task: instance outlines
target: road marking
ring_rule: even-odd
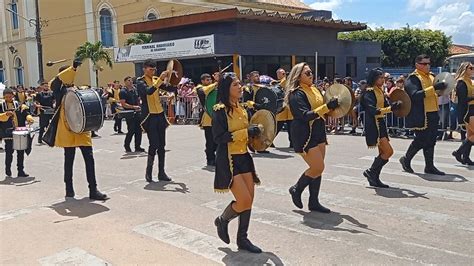
[[[195,254],[223,265],[225,261],[235,261],[242,265],[255,265],[259,264],[270,265],[285,265],[280,259],[275,256],[269,256],[267,262],[262,263],[261,259],[261,255],[255,254],[251,254],[247,252],[233,252],[229,249],[222,246],[228,246],[218,238],[206,234],[177,224],[161,221],[153,221],[148,223],[136,226],[133,230],[135,232],[157,240],[178,248]],[[232,249],[236,249],[235,245],[231,245]],[[231,252],[229,255],[226,251]]]
[[[351,221],[350,217],[343,218],[340,224],[336,226],[329,225],[324,222],[309,218],[307,222],[313,225],[317,225],[317,228],[313,228],[304,224],[305,218],[301,216],[291,215],[271,210],[261,208],[253,206],[252,211],[252,220],[261,223],[294,232],[319,237],[326,240],[338,242],[342,242],[346,245],[353,246],[360,246],[361,241],[368,244],[370,241],[374,241],[376,238],[386,240],[384,241],[377,241],[373,244],[377,245],[378,250],[384,246],[389,250],[393,250],[395,245],[399,243],[408,246],[403,251],[405,255],[412,253],[415,257],[420,251],[415,248],[423,249],[425,253],[426,249],[436,251],[437,253],[441,252],[452,255],[469,258],[474,258],[474,256],[440,248],[396,239],[378,234],[372,230],[365,228],[366,225]],[[352,232],[354,236],[358,236],[362,239],[357,239],[357,241],[353,241],[346,238],[329,236],[327,231],[320,231],[326,229],[336,229],[345,232]],[[229,203],[212,201],[204,204],[200,205],[217,211],[221,211]],[[399,258],[412,261],[417,259],[404,256],[399,256]]]
[[[440,198],[458,201],[469,202],[474,202],[474,193],[473,193],[444,189],[428,187],[398,183],[390,182],[390,186],[398,186],[401,188],[391,188],[385,189],[382,191],[393,192],[399,192],[408,197],[428,197],[432,196]],[[361,186],[366,186],[367,182],[365,178],[361,177],[356,177],[344,175],[336,175],[338,176],[328,177],[324,179],[328,181]]]
[[[450,153],[449,155],[443,154],[435,154],[436,159],[437,158],[448,159],[453,160],[454,158]],[[396,150],[395,149],[394,154],[399,155],[401,155],[397,157],[401,157],[401,156],[406,154],[406,151],[400,151]],[[416,158],[423,158],[423,154],[421,150],[415,157]],[[454,149],[449,150],[452,151],[454,151]]]
[[[402,206],[376,201],[367,200],[359,198],[344,196],[328,193],[322,191],[320,195],[320,199],[327,204],[349,209],[366,212],[377,215],[388,216],[396,218],[402,217],[404,219],[414,221],[420,221],[424,223],[441,226],[445,226],[451,229],[458,230],[464,230],[474,232],[474,221],[462,218],[455,217],[450,215],[436,212]],[[263,185],[257,187],[258,190],[277,195],[290,197],[287,188],[271,187]]]
[[[4,212],[0,214],[0,222],[8,220],[13,219],[19,216],[30,213],[32,211],[29,209],[14,209],[16,210],[12,210],[5,212]]]
[[[461,170],[470,171],[469,169],[465,167],[461,167],[460,164],[451,163],[447,163],[435,162],[435,165],[438,167],[448,169],[452,169]],[[425,166],[425,162],[420,160],[412,160],[411,163],[413,165],[421,166]],[[395,163],[400,165],[400,163],[398,161],[401,156],[399,157],[392,157],[390,161],[390,163]],[[358,159],[363,160],[373,161],[375,157],[371,156],[365,156]]]
[[[111,264],[93,255],[82,249],[77,247],[68,249],[47,257],[42,258],[38,260],[41,265],[83,265],[90,265],[94,266],[105,265],[111,265]]]
[[[392,252],[385,251],[377,249],[371,248],[369,248],[368,251],[377,254],[379,254],[395,258],[400,259],[417,262],[418,263],[427,264],[423,262],[412,258],[399,256]]]

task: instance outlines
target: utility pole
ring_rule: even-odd
[[[36,13],[35,34],[37,44],[38,56],[38,61],[39,79],[38,83],[40,83],[44,81],[43,60],[43,52],[41,38],[41,23],[39,13],[39,0],[35,0]]]

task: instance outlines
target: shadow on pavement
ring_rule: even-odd
[[[63,202],[57,203],[47,207],[57,212],[60,216],[71,217],[83,218],[87,217],[104,212],[111,210],[107,207],[92,201],[87,197],[77,200],[72,198],[68,198]],[[58,221],[56,222],[62,222]]]
[[[281,147],[275,147],[274,149],[282,152],[293,153],[294,153],[294,148],[288,148],[290,147],[285,148]]]
[[[200,169],[210,172],[215,172],[215,168],[216,167],[207,165],[203,167]]]
[[[256,254],[245,251],[233,251],[229,248],[225,247],[226,248],[217,248],[226,254],[222,261],[226,265],[274,265],[281,266],[285,264],[282,261],[278,256],[271,252],[263,252],[259,254]]]
[[[158,191],[173,192],[177,192],[185,194],[186,193],[190,193],[189,189],[186,184],[172,181],[170,182],[158,181],[160,182],[155,182],[149,183],[143,188],[147,190]]]
[[[253,152],[252,157],[257,158],[266,158],[279,159],[283,159],[292,158],[295,156],[287,155],[278,154],[274,153],[270,152],[271,153],[254,153]]]
[[[303,216],[303,224],[307,226],[315,229],[336,231],[345,232],[355,234],[368,233],[355,229],[337,227],[342,224],[345,220],[351,224],[351,226],[356,226],[357,228],[369,230],[374,231],[366,225],[360,222],[356,219],[349,215],[342,214],[337,212],[332,212],[328,214],[316,212],[308,212],[300,210],[292,211]]]
[[[391,187],[389,188],[376,188],[370,187],[368,188],[374,189],[377,195],[380,196],[388,198],[419,198],[430,199],[424,195],[428,194],[426,193],[419,193],[409,189]]]
[[[23,186],[41,182],[42,181],[37,180],[36,181],[34,176],[29,176],[27,177],[15,177],[17,178],[9,177],[5,177],[5,179],[1,181],[0,180],[0,185],[10,185]]]
[[[464,177],[460,175],[456,174],[447,174],[443,176],[437,175],[428,174],[420,173],[416,173],[416,175],[423,179],[427,181],[440,182],[467,182],[468,180]]]

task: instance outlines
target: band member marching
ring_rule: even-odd
[[[171,181],[171,179],[165,172],[165,156],[166,130],[169,125],[164,112],[160,97],[160,90],[164,90],[170,92],[176,92],[176,88],[166,85],[164,81],[168,75],[168,71],[163,71],[159,77],[154,76],[156,71],[156,63],[149,59],[144,62],[144,76],[137,79],[137,89],[142,102],[141,109],[143,118],[141,124],[142,128],[147,134],[149,142],[148,157],[145,177],[147,182],[152,182],[152,171],[155,158],[155,155],[158,154],[158,180],[163,181]]]
[[[299,208],[303,208],[303,204],[301,199],[301,195],[305,188],[309,186],[310,197],[308,206],[310,211],[316,211],[326,213],[330,213],[329,209],[321,205],[319,201],[319,194],[321,183],[322,174],[324,170],[324,161],[326,150],[327,141],[324,115],[339,106],[338,100],[335,98],[324,104],[324,99],[322,94],[313,84],[314,75],[309,66],[304,62],[296,65],[292,68],[287,81],[287,91],[286,100],[290,107],[291,112],[294,118],[291,129],[292,133],[292,141],[295,152],[301,155],[309,167],[301,176],[296,184],[289,189],[294,205]]]
[[[411,161],[418,151],[422,149],[425,159],[425,167],[424,172],[428,174],[444,175],[445,173],[437,169],[434,165],[434,152],[438,131],[439,118],[438,111],[438,97],[435,91],[441,91],[447,88],[447,84],[440,82],[433,85],[434,77],[430,70],[430,57],[426,55],[418,55],[415,61],[416,70],[406,79],[405,90],[410,97],[412,103],[412,107],[408,115],[405,120],[407,128],[415,131],[415,137],[405,155],[400,158],[400,162],[405,172],[413,173],[414,171],[411,166]]]
[[[25,127],[27,123],[31,124],[35,121],[30,114],[26,105],[20,103],[14,99],[14,94],[13,90],[6,88],[3,92],[4,101],[0,105],[0,138],[4,140],[5,146],[5,173],[7,177],[12,177],[11,166],[13,159],[13,137],[12,133],[15,128],[20,127]],[[18,177],[26,177],[30,176],[24,171],[24,158],[25,150],[17,150],[17,163]]]
[[[474,162],[470,160],[469,156],[474,142],[474,86],[471,79],[474,75],[474,65],[469,62],[463,62],[457,71],[455,78],[457,80],[456,91],[458,99],[458,123],[463,124],[465,126],[467,133],[466,139],[462,143],[458,150],[453,152],[453,156],[455,156],[456,160],[463,164],[470,165],[474,165]]]
[[[135,138],[135,152],[146,152],[141,146],[142,136],[142,131],[140,126],[141,120],[140,105],[140,101],[137,89],[133,85],[131,77],[126,77],[124,80],[125,87],[121,89],[120,94],[120,102],[122,107],[126,110],[133,110],[134,114],[126,119],[127,127],[127,133],[124,142],[124,147],[126,152],[131,152],[130,144],[133,137]]]
[[[75,197],[73,185],[73,167],[75,156],[76,148],[80,148],[85,163],[86,173],[89,189],[89,198],[93,200],[104,200],[108,198],[106,194],[101,193],[97,188],[95,169],[95,164],[92,143],[91,132],[76,133],[70,130],[66,120],[66,115],[64,103],[65,96],[69,89],[76,89],[71,87],[74,82],[76,70],[81,64],[81,59],[75,59],[72,66],[64,66],[59,69],[59,73],[50,83],[50,85],[57,103],[56,112],[59,112],[59,118],[52,121],[48,129],[57,128],[54,140],[54,146],[64,148],[64,179],[66,190],[66,197]]]
[[[231,191],[235,198],[225,209],[221,215],[215,219],[215,223],[218,235],[222,241],[229,244],[230,240],[228,232],[228,224],[234,218],[239,217],[239,221],[237,237],[237,245],[239,249],[249,251],[253,253],[262,253],[261,249],[251,243],[247,236],[249,226],[254,195],[254,185],[261,183],[256,174],[254,163],[247,149],[247,145],[249,137],[258,136],[262,132],[259,125],[249,125],[249,114],[239,103],[242,93],[240,82],[235,73],[229,72],[225,72],[219,82],[218,89],[218,103],[214,107],[212,126],[214,139],[218,145],[216,156],[216,167],[214,183],[214,189],[218,192],[226,192]]]
[[[123,134],[122,129],[122,118],[116,115],[119,111],[118,106],[119,108],[120,98],[120,94],[121,90],[119,81],[114,81],[114,82],[111,89],[110,87],[107,92],[107,96],[108,100],[111,105],[111,110],[114,115],[114,131],[118,133],[119,134]]]
[[[212,119],[208,112],[204,111],[202,115],[200,126],[205,132],[205,151],[207,163],[208,166],[215,166],[216,162],[215,161],[215,154],[217,146],[213,138],[212,131]],[[217,85],[217,80],[213,84],[211,76],[206,73],[201,75],[201,84],[195,88],[197,94],[201,100],[203,106],[206,106],[206,99],[209,93],[216,89]]]
[[[49,125],[51,118],[52,120],[53,114],[45,113],[46,110],[52,110],[54,107],[54,99],[52,91],[49,89],[49,85],[46,81],[40,84],[42,91],[37,94],[35,98],[35,104],[37,109],[38,107],[40,112],[39,115],[39,122],[40,126],[38,139],[38,143],[42,144],[42,138],[45,130]]]
[[[374,187],[388,188],[389,186],[383,183],[380,179],[380,174],[384,165],[388,163],[389,159],[393,154],[393,149],[389,141],[385,117],[385,114],[389,113],[398,108],[400,108],[401,102],[397,101],[389,105],[384,95],[383,84],[384,86],[384,72],[378,68],[370,71],[367,78],[368,87],[362,96],[361,101],[362,107],[365,111],[365,134],[366,142],[369,148],[373,148],[378,147],[379,154],[374,160],[373,164],[369,169],[365,170],[363,174],[367,179],[370,185]]]
[[[15,100],[21,104],[26,104],[27,100],[28,100],[28,96],[22,84],[17,86],[17,91],[15,95]]]
[[[289,143],[289,148],[293,148],[293,145],[291,139],[291,130],[290,130],[293,117],[290,110],[289,106],[285,106],[283,110],[280,113],[276,114],[277,126],[277,135],[282,129],[285,123],[286,123],[286,127],[288,132],[288,137],[290,144]],[[278,82],[282,89],[285,89],[287,80],[286,77],[286,71],[281,68],[276,71]]]

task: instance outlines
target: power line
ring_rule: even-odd
[[[61,17],[49,19],[46,21],[53,21],[65,19],[68,19],[76,17],[85,16],[87,14],[97,13],[95,12],[97,11],[93,11],[89,12],[85,12],[80,14],[72,15]],[[113,9],[115,9],[119,8],[133,4],[135,4],[138,2],[131,2],[123,4],[120,5],[112,6]]]

